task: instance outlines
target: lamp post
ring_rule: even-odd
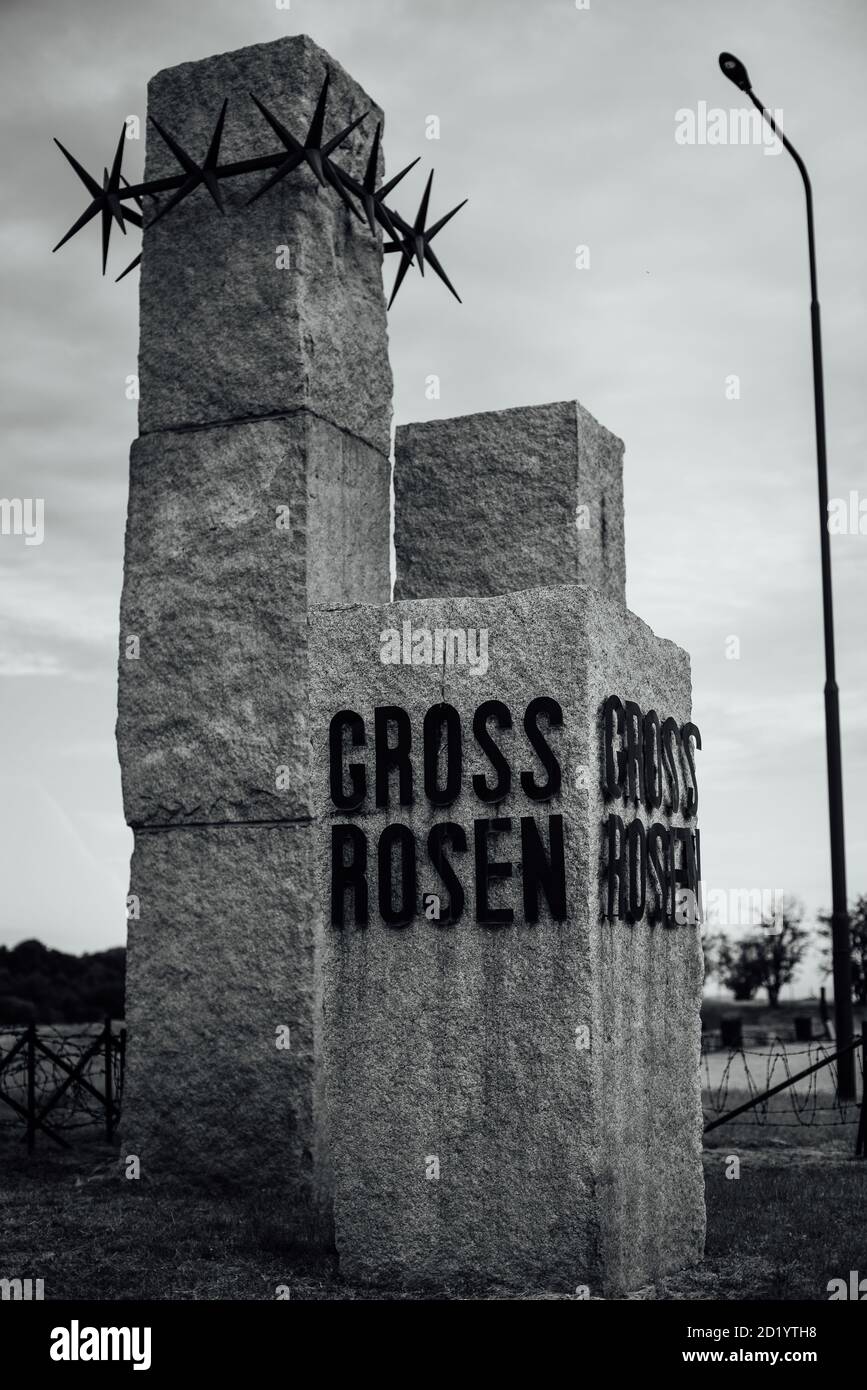
[[[828,522],[828,494],[820,310],[818,300],[812,190],[805,163],[753,90],[745,66],[734,55],[724,52],[718,57],[722,73],[746,94],[795,161],[803,181],[806,204],[811,300],[812,354],[817,460],[826,684],[824,688],[832,885],[832,948],[836,1043],[840,1049],[852,1041],[851,948],[846,885],[841,747],[838,686],[836,681],[830,549]],[[838,1092],[840,1099],[855,1099],[854,1055],[851,1050],[838,1060]]]

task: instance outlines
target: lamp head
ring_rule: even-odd
[[[751,90],[750,79],[744,64],[733,54],[723,51],[719,56],[719,64],[723,74],[741,90],[747,92]]]

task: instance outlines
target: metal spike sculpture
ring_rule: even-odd
[[[377,123],[363,183],[359,184],[355,179],[344,173],[341,176],[345,184],[361,202],[367,217],[371,232],[375,235],[377,221],[383,226],[396,243],[399,239],[392,216],[382,201],[415,165],[420,157],[415,159],[387,183],[376,190],[381,132],[381,124]]]
[[[106,270],[110,233],[113,220],[117,221],[122,233],[126,234],[125,220],[139,227],[143,227],[143,219],[139,214],[122,207],[121,197],[130,196],[128,184],[123,180],[127,191],[121,191],[121,169],[126,131],[125,125],[121,132],[111,172],[105,169],[102,186],[87,172],[61,143],[55,139],[56,144],[90,193],[92,200],[90,205],[53,249],[57,250],[63,245],[97,214],[101,213],[102,231],[102,274]]]
[[[389,302],[390,308],[410,267],[415,264],[422,275],[427,262],[457,300],[461,301],[429,243],[465,203],[460,204],[429,228],[426,224],[433,175],[431,171],[414,223],[410,225],[383,201],[419,160],[415,159],[383,186],[376,187],[382,127],[377,123],[363,181],[359,183],[330,157],[370,113],[364,112],[327,140],[323,140],[331,71],[327,71],[305,139],[299,141],[253,93],[251,98],[284,147],[279,152],[220,166],[219,155],[228,103],[224,100],[203,162],[199,164],[153,116],[150,121],[183,170],[182,174],[130,186],[121,171],[126,131],[123,127],[110,172],[106,168],[101,186],[56,139],[56,144],[89,192],[92,201],[53,250],[57,250],[97,215],[101,215],[103,276],[106,270],[111,229],[115,222],[125,236],[127,222],[137,227],[151,226],[174,209],[199,186],[206,188],[221,214],[225,211],[219,187],[219,180],[269,169],[274,172],[248,200],[248,206],[306,163],[321,185],[335,191],[352,215],[367,222],[374,237],[379,225],[387,237],[386,252],[400,253],[401,258]],[[120,281],[141,262],[141,252],[116,278]],[[157,206],[146,222],[143,216],[143,197]],[[158,194],[171,193],[169,200],[159,205]]]
[[[388,307],[392,304],[409,267],[414,258],[422,277],[426,260],[458,301],[462,302],[429,244],[434,237],[466,203],[466,199],[441,218],[430,228],[426,227],[426,222],[433,176],[431,171],[414,223],[411,227],[397,214],[391,214],[401,234],[398,244],[389,244],[384,249],[386,253],[400,251],[404,254],[398,270]]]
[[[323,187],[329,184],[335,189],[354,216],[360,215],[345,190],[337,167],[330,161],[329,156],[366,118],[368,113],[364,113],[323,145],[322,141],[330,75],[327,71],[306,139],[303,144],[295,139],[276,117],[251,93],[251,98],[289,152],[269,179],[248,201],[249,206],[288,174],[298,168],[303,161],[307,163]]]
[[[201,183],[206,187],[219,211],[225,214],[216,174],[220,146],[228,102],[226,98],[223,103],[204,163],[201,167],[186,153],[175,138],[151,115],[150,120],[165,143],[187,172],[187,178],[174,195],[157,212],[148,225],[152,225],[172,209]]]

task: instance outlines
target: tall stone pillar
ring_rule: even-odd
[[[140,434],[132,449],[120,635],[118,740],[126,818],[135,832],[127,987],[129,1046],[122,1138],[149,1177],[179,1172],[263,1187],[279,1184],[287,1199],[318,1207],[329,1181],[318,1139],[320,985],[311,861],[307,614],[308,605],[389,599],[389,442],[391,395],[379,241],[305,165],[250,206],[246,202],[271,171],[221,180],[224,217],[201,187],[145,232],[141,273]],[[195,159],[203,160],[224,99],[228,99],[220,165],[275,153],[280,143],[250,98],[251,91],[299,139],[308,129],[328,66],[331,76],[325,138],[368,109],[372,113],[333,157],[359,179],[380,112],[347,73],[306,37],[293,37],[165,70],[149,83],[149,112]],[[161,137],[149,129],[146,178],[174,176],[180,169]]]

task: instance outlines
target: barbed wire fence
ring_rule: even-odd
[[[703,1040],[701,1062],[703,1107],[707,1129],[715,1127],[734,1108],[740,1120],[760,1127],[785,1128],[831,1126],[858,1126],[860,1146],[864,1127],[865,1043],[862,1036],[851,1045],[856,1057],[856,1094],[861,1098],[840,1099],[838,1088],[836,1044],[832,1041],[818,1041],[794,1048],[789,1040],[772,1036],[758,1045],[721,1048]]]
[[[107,1141],[112,1140],[119,1119],[123,1088],[126,1039],[126,1028],[107,1019],[102,1025],[16,1025],[0,1028],[0,1127],[24,1128],[21,1136],[32,1154],[39,1131],[62,1148],[71,1147],[65,1133],[101,1129]]]
[[[0,1028],[0,1129],[19,1127],[31,1153],[39,1130],[64,1149],[70,1147],[66,1133],[101,1129],[110,1142],[118,1125],[123,1091],[126,1042],[126,1027],[107,1020],[101,1025],[13,1025]],[[841,1100],[838,1093],[835,1043],[818,1041],[794,1048],[790,1040],[772,1036],[758,1044],[724,1048],[707,1034],[702,1042],[701,1081],[705,1128],[714,1127],[735,1107],[740,1121],[775,1129],[822,1126],[859,1126],[859,1143],[862,1147],[865,1124],[865,1044],[855,1042],[859,1099]]]

